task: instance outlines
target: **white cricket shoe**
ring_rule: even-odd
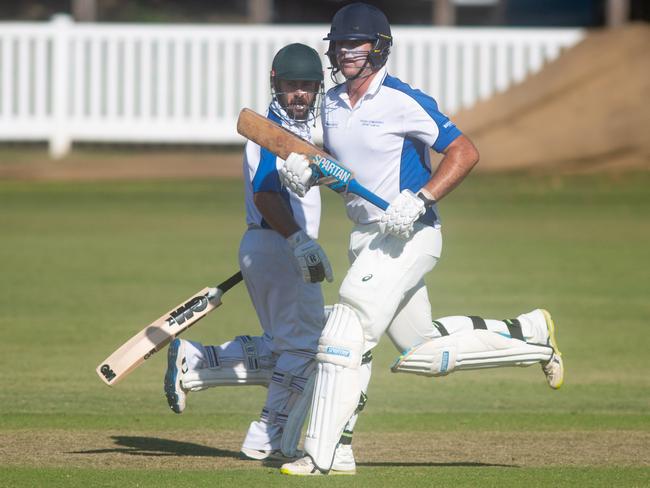
[[[313,462],[310,456],[305,456],[295,461],[282,465],[280,469],[281,473],[286,475],[305,476],[316,476],[324,474]]]
[[[181,375],[187,372],[188,368],[185,353],[185,341],[177,338],[169,345],[167,358],[168,360],[167,368],[164,380],[164,390],[168,404],[173,411],[178,414],[182,413],[186,405],[186,398],[188,391],[183,388],[181,380]]]
[[[334,475],[352,475],[356,474],[356,464],[351,444],[342,445],[344,444],[339,444],[336,449],[332,466],[330,472],[327,474]]]
[[[564,379],[564,369],[562,355],[558,347],[555,332],[556,328],[549,311],[542,309],[538,310],[543,314],[548,332],[548,345],[552,347],[553,353],[549,361],[542,363],[542,369],[546,377],[548,385],[553,389],[558,389],[563,385]]]

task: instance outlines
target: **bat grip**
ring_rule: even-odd
[[[243,278],[241,271],[239,271],[233,275],[217,286],[220,290],[224,293],[240,282]]]

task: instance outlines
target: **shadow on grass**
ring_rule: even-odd
[[[403,462],[400,461],[396,462],[365,462],[357,463],[357,466],[366,467],[495,467],[514,468],[518,468],[521,466],[513,465],[476,462],[411,462],[405,461]]]
[[[97,449],[71,452],[74,454],[88,454],[119,453],[132,455],[149,456],[188,456],[232,458],[239,459],[239,452],[228,450],[219,449],[193,443],[150,437],[122,436],[111,436],[117,447],[108,449]]]

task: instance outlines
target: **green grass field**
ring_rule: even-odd
[[[650,482],[650,383],[648,318],[650,314],[650,175],[563,177],[476,174],[441,204],[445,240],[442,261],[428,277],[434,316],[474,314],[503,319],[542,306],[553,312],[567,368],[566,385],[559,391],[550,391],[538,367],[459,373],[438,380],[390,373],[388,368],[397,353],[387,339],[377,347],[368,402],[354,436],[359,475],[354,478],[332,477],[305,480],[283,477],[274,468],[236,459],[248,423],[259,415],[265,392],[259,387],[214,389],[191,395],[186,413],[174,416],[161,393],[166,355],[157,354],[116,388],[108,388],[95,376],[95,366],[131,335],[200,288],[220,281],[237,270],[237,246],[244,227],[243,190],[239,180],[159,182],[72,183],[0,182],[0,324],[3,334],[0,362],[0,486],[335,486],[647,486]],[[243,333],[258,334],[258,325],[243,285],[226,294],[223,306],[185,336],[215,345]],[[327,302],[333,302],[346,268],[347,223],[339,196],[324,191],[324,217],[321,240],[334,265],[336,282],[324,286]]]

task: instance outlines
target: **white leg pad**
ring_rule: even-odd
[[[189,369],[182,377],[181,381],[184,389],[192,391],[197,391],[216,386],[256,385],[267,386],[271,380],[275,359],[264,343],[261,337],[239,336],[234,340],[219,346],[201,346],[194,342],[194,346],[198,346],[199,357],[194,359],[198,367]]]
[[[412,348],[404,353],[391,368],[393,372],[404,372],[427,376],[444,376],[455,370],[470,370],[509,366],[527,366],[549,360],[552,354],[552,348],[542,345],[530,344],[520,340],[505,337],[497,333],[486,330],[472,330],[430,340]]]
[[[361,383],[359,369],[361,363],[364,346],[364,333],[356,312],[346,305],[336,303],[320,338],[318,353],[316,358],[318,363],[312,403],[312,409],[304,445],[306,453],[311,457],[318,468],[328,472],[332,463],[335,449],[346,424],[357,408],[361,391]]]

